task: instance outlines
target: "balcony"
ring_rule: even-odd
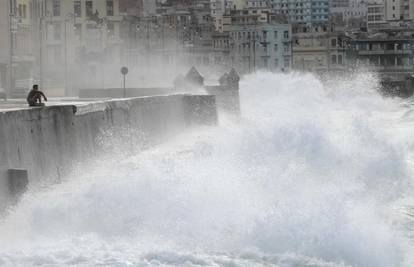
[[[368,68],[373,71],[388,72],[401,72],[414,71],[414,67],[410,65],[402,65],[394,66],[396,65],[390,66],[375,66],[372,65],[368,66]]]
[[[378,50],[357,50],[358,54],[362,56],[367,55],[408,55],[413,54],[413,50],[388,50],[380,49]]]

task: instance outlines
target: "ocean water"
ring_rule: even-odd
[[[316,76],[301,73],[279,74],[261,72],[247,76],[241,82],[242,117],[237,122],[223,115],[219,127],[203,127],[190,130],[166,143],[127,157],[105,157],[54,186],[30,192],[0,220],[0,266],[284,266],[365,266],[369,267],[414,266],[414,211],[413,182],[414,116],[411,100],[384,98],[377,93],[378,83],[374,75],[362,71],[349,77],[332,78],[322,83]]]

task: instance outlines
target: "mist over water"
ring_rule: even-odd
[[[241,82],[242,118],[237,123],[223,115],[218,127],[193,129],[168,142],[127,158],[107,157],[60,184],[44,190],[27,193],[22,200],[0,223],[0,266],[60,266],[64,265],[91,266],[414,266],[414,212],[409,208],[414,205],[413,191],[412,140],[414,119],[410,100],[383,98],[376,92],[378,84],[373,74],[361,72],[349,77],[331,78],[323,83],[312,74],[294,73],[288,74],[258,73],[247,76]]]

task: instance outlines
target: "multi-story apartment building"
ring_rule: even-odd
[[[295,35],[293,43],[293,68],[298,70],[316,72],[331,70],[343,70],[346,66],[346,42],[348,38],[341,32],[334,32],[330,27],[322,26],[317,27],[300,27],[295,30]]]
[[[414,23],[414,0],[373,0],[368,3],[367,8],[367,19],[368,29],[375,30],[393,27],[395,28],[402,27],[411,27]]]
[[[385,9],[385,3],[380,0],[376,2],[371,2],[367,4],[367,26],[369,30],[378,29],[382,27],[386,24]]]
[[[225,18],[224,31],[228,36],[216,36],[214,44],[216,51],[220,50],[224,52],[228,51],[228,57],[229,65],[235,66],[239,72],[245,73],[258,69],[281,70],[287,70],[291,68],[292,53],[291,46],[292,31],[291,25],[278,22],[278,16],[268,12],[254,13],[252,9],[239,10],[233,11]]]
[[[282,14],[286,16],[289,20],[289,22],[294,23],[309,24],[307,25],[322,24],[327,23],[329,20],[330,9],[329,0],[270,0],[270,6],[276,14]]]
[[[212,64],[212,57],[210,57],[212,46],[212,34],[215,30],[214,23],[211,13],[211,4],[210,0],[195,0],[188,2],[184,1],[170,2],[166,1],[158,5],[156,15],[144,17],[135,16],[125,17],[131,22],[124,24],[122,37],[125,41],[124,57],[124,62],[134,70],[143,75],[144,80],[151,75],[155,76],[159,74],[159,69],[163,68],[165,73],[176,75],[179,68],[187,69],[193,65],[199,67]],[[142,68],[143,62],[148,68]]]
[[[0,7],[0,87],[7,89],[9,96],[14,97],[24,96],[25,92],[30,88],[31,84],[39,79],[40,72],[37,67],[39,52],[39,36],[40,34],[38,24],[39,18],[42,11],[42,6],[45,0],[12,0],[8,1],[1,1]]]
[[[118,69],[120,62],[120,56],[121,44],[119,36],[119,29],[122,18],[119,14],[119,0],[76,0],[72,1],[60,0],[46,0],[46,14],[41,22],[44,29],[42,48],[43,47],[42,61],[44,66],[44,84],[46,87],[59,89],[65,91],[60,93],[72,94],[74,89],[80,85],[85,86],[102,86],[106,76],[104,66],[115,65]],[[79,79],[72,79],[76,76]]]
[[[351,63],[355,66],[362,65],[380,73],[387,74],[393,74],[394,78],[399,75],[412,74],[414,73],[414,44],[413,31],[409,29],[394,30],[381,30],[374,34],[360,34],[352,38],[349,42],[349,47],[347,55]]]
[[[30,89],[31,84],[34,82],[36,74],[35,72],[36,50],[35,51],[36,44],[33,39],[33,35],[36,24],[36,19],[33,12],[33,5],[37,1],[25,0],[15,0],[15,14],[14,19],[16,23],[16,30],[14,36],[13,54],[12,59],[14,67],[14,71],[13,75],[14,85],[12,96],[24,96],[27,89]]]
[[[360,33],[355,35],[349,42],[349,48],[347,54],[348,59],[352,66],[363,66],[368,69],[377,73],[382,85],[381,90],[383,93],[395,96],[407,97],[412,96],[413,92],[414,58],[414,30],[409,28],[401,28],[395,29],[382,29],[378,30],[374,33]]]
[[[363,20],[365,21],[367,17],[367,3],[363,1],[348,1],[346,6],[331,6],[330,11],[332,16],[338,15],[341,17],[340,18],[345,25],[347,25],[351,24],[353,20]]]
[[[231,10],[240,10],[246,8],[248,4],[245,0],[211,0],[210,4],[211,14],[212,17],[214,21],[216,31],[222,32],[223,30],[223,15]]]
[[[400,20],[406,21],[410,20],[410,21],[414,20],[414,1],[412,0],[385,0],[385,19],[388,21],[402,21]]]

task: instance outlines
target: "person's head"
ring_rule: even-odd
[[[33,90],[37,91],[38,89],[38,85],[34,84],[36,85],[33,85]]]

